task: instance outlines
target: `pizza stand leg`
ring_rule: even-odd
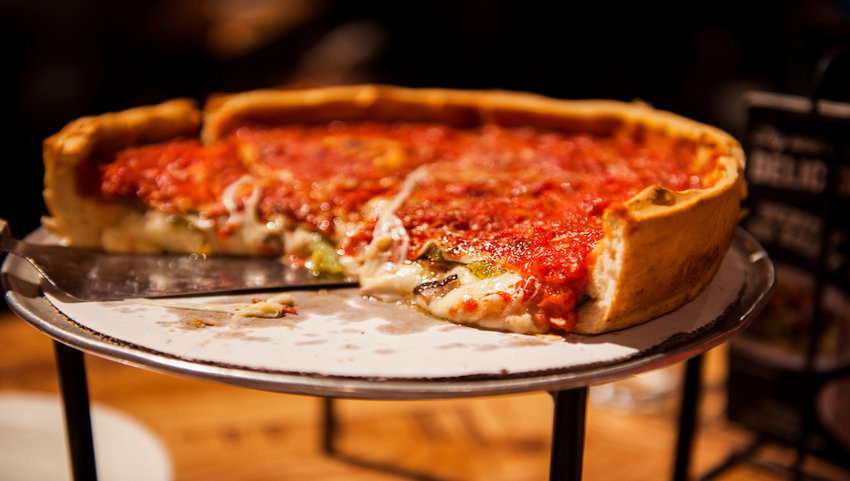
[[[550,393],[554,401],[553,430],[550,457],[550,470],[549,477],[550,481],[576,481],[581,480],[584,445],[587,396],[588,387],[582,387],[561,391],[554,391]]]
[[[678,430],[673,478],[674,481],[685,481],[688,477],[688,472],[690,467],[697,416],[697,409],[700,393],[700,382],[703,359],[704,355],[700,354],[686,361],[681,403],[679,417]]]
[[[338,454],[335,441],[338,430],[338,423],[335,409],[334,408],[334,398],[328,397],[322,399],[323,403],[322,449],[325,454],[332,457]]]
[[[90,405],[83,352],[54,340],[54,351],[57,367],[60,388],[64,409],[64,415],[72,475],[74,481],[97,480],[96,471]]]

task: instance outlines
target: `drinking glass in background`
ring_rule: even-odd
[[[656,413],[670,406],[680,388],[683,374],[683,362],[661,369],[657,369],[621,380],[593,387],[589,391],[589,397],[591,404],[637,414],[649,414]]]

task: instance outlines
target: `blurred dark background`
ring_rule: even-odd
[[[850,0],[773,1],[761,0],[611,2],[463,1],[436,0],[431,2],[296,0],[51,1],[47,0],[3,0],[0,4],[0,44],[3,50],[2,100],[4,149],[0,189],[0,215],[10,221],[16,234],[23,235],[37,227],[44,210],[41,198],[42,168],[40,152],[42,140],[73,118],[183,96],[201,99],[209,93],[298,83],[319,84],[378,82],[398,85],[526,90],[562,98],[637,99],[740,133],[746,120],[739,94],[753,88],[806,95],[817,59],[832,46],[850,38]]]

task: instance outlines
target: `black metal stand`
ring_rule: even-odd
[[[580,387],[572,389],[550,392],[554,402],[553,426],[550,459],[549,481],[579,481],[582,477],[582,470],[585,430],[587,387]],[[328,455],[362,467],[404,476],[421,481],[434,481],[435,479],[425,474],[413,472],[391,465],[367,460],[342,453],[337,449],[335,441],[339,425],[334,406],[335,402],[334,398],[324,398],[323,403],[323,436],[322,441],[323,451]]]
[[[54,351],[58,370],[59,384],[64,406],[64,414],[72,473],[72,480],[77,481],[92,481],[97,480],[91,418],[91,414],[83,352],[54,340]]]
[[[64,409],[73,481],[97,480],[91,421],[90,406],[83,352],[54,340],[55,354]],[[554,402],[549,481],[578,481],[582,479],[584,445],[588,387],[580,387],[550,393]],[[695,432],[702,360],[701,355],[687,361],[684,383],[673,479],[677,481],[686,481]],[[434,477],[393,466],[366,460],[344,454],[338,450],[336,443],[339,427],[334,398],[323,398],[323,424],[322,449],[328,455],[359,466],[404,476],[421,481],[435,481]]]
[[[551,392],[554,402],[554,408],[552,441],[550,457],[550,481],[577,481],[582,478],[583,456],[585,432],[586,404],[588,388],[582,387],[568,390]]]
[[[698,415],[698,403],[700,392],[701,373],[703,361],[703,354],[689,359],[686,363],[682,392],[682,397],[679,416],[677,443],[673,477],[674,481],[687,481],[693,446],[693,441]]]
[[[322,440],[322,449],[325,454],[331,456],[336,456],[338,452],[335,441],[338,433],[338,422],[334,402],[334,398],[323,398],[323,415],[322,419],[323,423]]]

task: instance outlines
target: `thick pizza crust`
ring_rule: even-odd
[[[276,125],[298,123],[318,123],[337,120],[412,121],[430,121],[443,123],[458,127],[469,127],[487,123],[509,126],[529,125],[566,131],[600,133],[609,132],[626,122],[636,122],[650,112],[661,113],[638,103],[631,104],[604,100],[557,100],[533,94],[502,91],[475,91],[436,89],[416,89],[369,85],[297,90],[260,90],[231,95],[215,96],[206,105],[202,138],[207,143],[223,137],[244,125]]]
[[[369,85],[296,90],[265,90],[213,97],[206,103],[200,135],[203,142],[212,142],[245,125],[273,125],[320,122],[333,120],[434,121],[461,127],[481,124],[526,125],[570,131],[602,134],[621,129],[632,130],[635,134],[658,133],[696,142],[706,161],[716,156],[718,169],[712,174],[708,188],[678,193],[652,186],[628,201],[608,208],[603,219],[605,236],[592,254],[586,301],[577,309],[579,320],[574,332],[591,334],[611,331],[639,324],[677,308],[695,297],[711,280],[726,253],[740,215],[740,202],[746,193],[743,179],[744,155],[739,143],[721,130],[666,112],[655,110],[644,104],[599,100],[556,100],[532,94],[497,91],[464,91],[437,89],[413,89]],[[198,113],[190,103],[178,101],[75,121],[45,142],[45,198],[51,214],[43,223],[70,243],[100,247],[104,226],[113,225],[128,213],[126,207],[101,205],[76,193],[75,166],[95,153],[114,151],[122,147],[190,135],[198,128]]]
[[[200,128],[201,114],[194,101],[184,99],[178,99],[151,106],[138,107],[118,112],[80,118],[68,124],[58,133],[46,139],[43,144],[43,153],[45,169],[43,198],[50,215],[42,219],[42,224],[68,244],[86,247],[103,248],[103,234],[105,229],[116,224],[136,212],[135,208],[119,204],[106,204],[79,194],[78,189],[79,167],[93,158],[106,158],[124,148],[186,137],[197,137]]]

